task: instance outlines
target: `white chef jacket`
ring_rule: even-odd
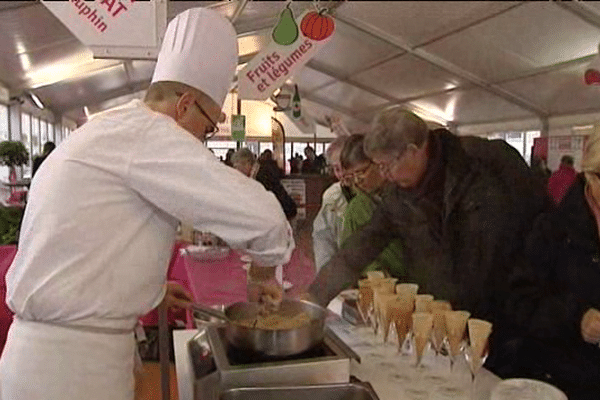
[[[315,264],[317,272],[325,265],[338,250],[341,244],[341,237],[343,229],[344,213],[348,204],[342,190],[340,182],[336,182],[326,189],[322,197],[322,205],[313,222],[313,230],[312,234],[313,240],[313,248],[315,259]]]
[[[165,115],[153,111],[137,99],[126,105],[98,114],[76,131],[53,151],[41,166],[32,182],[19,240],[18,252],[7,274],[7,305],[23,320],[66,323],[75,325],[132,329],[139,316],[148,312],[162,300],[168,264],[179,220],[188,221],[198,230],[212,232],[226,241],[232,248],[244,250],[262,265],[277,265],[289,261],[294,245],[291,229],[275,196],[259,183],[220,162],[203,144]]]

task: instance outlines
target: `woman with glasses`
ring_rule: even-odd
[[[364,136],[355,134],[348,138],[342,150],[340,158],[342,166],[353,183],[356,195],[349,203],[344,214],[344,228],[342,232],[342,243],[355,232],[359,230],[371,220],[374,209],[381,201],[381,196],[387,184],[379,169],[365,154],[363,148]],[[365,268],[362,272],[378,270],[383,271],[388,275],[402,280],[405,276],[401,240],[397,239],[392,241],[373,262]]]
[[[339,249],[342,241],[342,235],[344,214],[349,201],[353,198],[354,194],[352,189],[350,180],[341,166],[340,155],[347,136],[338,136],[328,147],[325,153],[326,160],[338,181],[334,183],[325,190],[322,196],[321,206],[313,221],[312,234],[313,250],[315,261],[315,267],[317,272],[324,266]]]

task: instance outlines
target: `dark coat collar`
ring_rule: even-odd
[[[476,174],[475,173],[479,164],[477,160],[469,156],[464,150],[458,137],[445,129],[436,129],[429,134],[437,136],[442,148],[443,165],[445,166],[445,175],[444,194],[445,214],[447,215],[451,212],[454,206],[462,197],[471,184]]]
[[[583,173],[580,173],[556,211],[553,223],[562,228],[569,240],[579,246],[592,250],[597,250],[600,244],[600,239],[595,219],[585,197],[585,179]]]

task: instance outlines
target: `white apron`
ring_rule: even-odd
[[[36,322],[15,319],[10,328],[7,341],[0,360],[0,400],[132,400],[134,396],[134,365],[135,341],[133,332],[117,334],[113,333],[101,333]]]

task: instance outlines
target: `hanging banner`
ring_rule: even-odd
[[[166,1],[152,0],[41,0],[42,4],[50,11],[84,44],[91,49],[96,58],[121,58],[156,59],[166,27]]]
[[[554,136],[547,138],[547,166],[553,171],[559,168],[561,156],[568,155],[573,156],[575,169],[581,171],[581,162],[585,145],[589,136],[585,135],[571,135],[569,136]]]
[[[245,115],[232,115],[231,124],[231,130],[232,138],[236,141],[244,141],[245,137]]]
[[[239,98],[247,100],[265,100],[300,68],[308,62],[331,39],[335,29],[334,19],[323,12],[309,11],[305,12],[295,20],[289,4],[281,13],[277,24],[273,30],[271,43],[258,54],[239,72],[238,77]]]

